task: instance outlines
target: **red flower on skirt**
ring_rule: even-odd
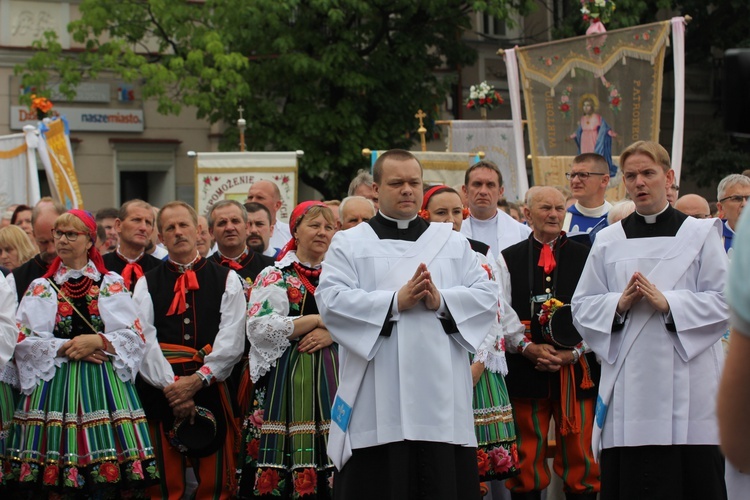
[[[120,475],[120,471],[119,467],[112,463],[106,462],[100,466],[99,474],[105,478],[109,482],[118,482]]]
[[[256,481],[255,489],[257,490],[260,495],[270,494],[277,488],[280,480],[278,472],[274,469],[259,470],[259,475]]]
[[[294,487],[296,492],[301,496],[312,494],[315,492],[317,480],[317,476],[316,471],[312,468],[307,468],[296,474],[294,481]]]
[[[477,463],[479,471],[480,476],[485,475],[489,472],[490,466],[489,458],[486,452],[481,449],[477,449]]]
[[[252,459],[257,460],[259,455],[259,439],[256,438],[251,440],[251,441],[247,443],[246,451],[247,455],[251,457]]]
[[[57,485],[58,480],[59,476],[59,470],[58,466],[54,465],[48,465],[45,469],[43,475],[43,483],[46,485]]]

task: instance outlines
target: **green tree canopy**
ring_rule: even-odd
[[[237,106],[243,105],[248,123],[248,150],[305,150],[300,177],[328,197],[340,196],[356,170],[366,165],[360,153],[362,146],[377,149],[412,146],[409,132],[416,129],[414,114],[418,107],[432,113],[443,103],[457,68],[475,63],[476,53],[461,37],[470,26],[470,13],[476,9],[506,20],[513,11],[524,13],[531,9],[534,0],[208,0],[204,2],[176,2],[161,0],[83,0],[79,6],[81,17],[68,26],[73,40],[86,46],[83,52],[64,51],[53,33],[47,33],[29,62],[20,69],[24,85],[43,89],[51,79],[60,84],[61,91],[71,93],[78,83],[109,71],[126,80],[138,82],[144,99],[157,99],[159,113],[176,114],[185,106],[195,106],[198,118],[233,123],[237,118]],[[223,144],[237,144],[237,131],[229,127]]]

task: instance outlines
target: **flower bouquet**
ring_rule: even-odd
[[[472,109],[479,108],[483,118],[486,118],[487,111],[493,109],[495,106],[502,105],[504,101],[499,93],[495,89],[493,86],[484,81],[479,84],[471,86],[469,97],[465,104],[468,109]]]
[[[616,5],[612,0],[581,0],[581,11],[584,21],[594,23],[598,22],[607,23],[610,21],[612,13],[615,11]]]
[[[36,113],[38,119],[41,120],[49,116],[49,114],[54,105],[48,98],[41,96],[32,95],[30,109]]]

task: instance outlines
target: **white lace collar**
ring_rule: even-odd
[[[72,269],[61,263],[60,267],[54,274],[53,278],[56,283],[61,284],[71,279],[79,278],[85,276],[97,282],[101,277],[101,273],[96,268],[93,262],[89,260],[84,268],[80,269]]]
[[[278,269],[282,269],[291,265],[295,262],[302,264],[302,265],[311,269],[316,269],[321,267],[322,263],[317,266],[312,266],[308,263],[301,262],[297,255],[295,251],[291,250],[282,259],[278,261],[274,264]]]

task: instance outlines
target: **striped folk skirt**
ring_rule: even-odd
[[[515,476],[519,473],[515,429],[510,401],[503,375],[485,370],[474,388],[473,401],[475,431],[478,443],[477,458],[480,477],[480,481],[495,480],[501,480]]]
[[[300,496],[312,499],[331,498],[331,488],[333,465],[327,455],[328,434],[331,422],[331,405],[338,387],[338,349],[335,343],[312,354],[302,353],[296,349],[297,343],[293,342],[279,359],[275,368],[256,384],[254,398],[243,425],[243,464],[240,496],[246,498],[296,498]]]
[[[98,364],[81,361],[69,361],[60,365],[50,382],[41,382],[29,396],[23,396],[16,409],[6,447],[6,458],[10,465],[6,480],[11,488],[19,492],[41,491],[68,496],[88,496],[103,498],[122,492],[136,492],[159,481],[153,451],[143,409],[133,384],[121,380],[115,372],[110,361]]]
[[[6,462],[5,459],[8,439],[13,417],[13,410],[15,406],[14,402],[15,398],[13,388],[6,383],[0,382],[0,489],[6,482],[5,466]]]

